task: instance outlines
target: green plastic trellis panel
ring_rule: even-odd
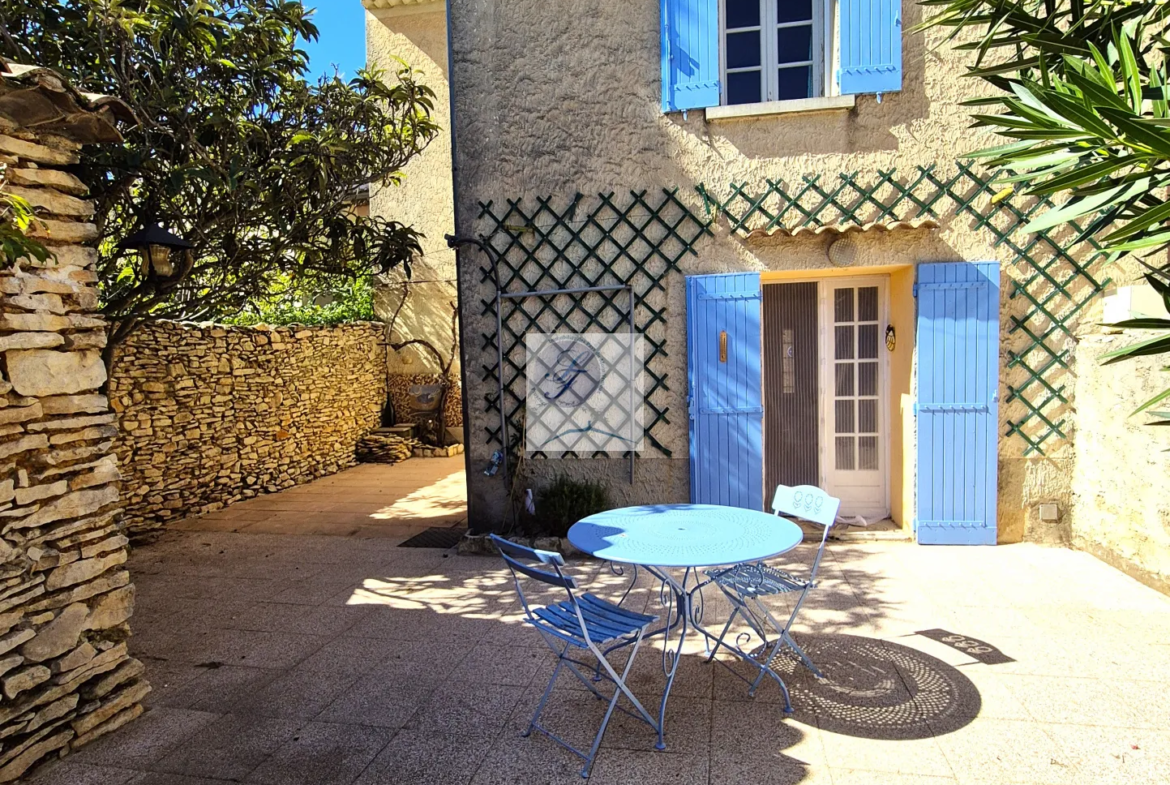
[[[745,183],[731,183],[725,194],[716,194],[703,185],[697,186],[711,220],[724,219],[731,232],[744,237],[753,231],[792,230],[801,227],[842,226],[932,218],[968,219],[970,228],[988,233],[993,246],[1007,250],[1011,265],[1023,275],[1010,286],[1009,300],[1022,300],[1024,314],[1010,317],[1006,404],[1016,404],[1017,416],[1009,416],[1005,435],[1016,435],[1026,443],[1025,454],[1044,453],[1047,442],[1067,438],[1068,384],[1072,320],[1111,282],[1096,275],[1112,258],[1092,238],[1080,239],[1082,227],[1075,224],[1035,233],[1023,233],[1022,228],[1035,216],[1054,205],[1050,200],[1019,196],[996,181],[1005,172],[984,170],[962,160],[943,173],[937,166],[920,166],[902,174],[892,169],[861,178],[858,172],[804,176],[798,184],[766,179],[762,187],[751,188]]]
[[[631,191],[619,198],[613,191],[587,199],[580,193],[562,204],[550,198],[480,202],[480,234],[499,256],[499,288],[510,293],[625,284],[634,292],[635,329],[645,338],[647,348],[644,428],[647,443],[666,456],[672,454],[659,437],[662,428],[670,423],[670,411],[665,399],[670,387],[665,369],[667,334],[666,282],[702,235],[710,235],[709,221],[694,213],[677,197],[677,190]],[[552,332],[558,330],[623,332],[627,329],[628,295],[625,291],[608,291],[502,300],[504,401],[499,401],[496,386],[496,336],[494,330],[481,333],[482,373],[485,383],[484,408],[491,415],[483,432],[487,444],[499,446],[498,407],[504,405],[514,448],[523,434],[524,336],[530,331]],[[481,265],[479,297],[483,314],[494,329],[496,285],[489,264]],[[607,453],[579,456],[570,457],[622,457]]]

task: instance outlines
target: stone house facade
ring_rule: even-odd
[[[406,167],[402,185],[370,189],[369,213],[409,224],[423,233],[423,254],[412,266],[412,276],[393,270],[380,281],[375,294],[375,311],[379,318],[395,323],[391,342],[426,339],[445,359],[454,354],[450,377],[454,398],[459,398],[460,352],[452,318],[457,299],[455,255],[443,238],[454,231],[453,194],[451,185],[452,143],[450,135],[449,86],[447,75],[447,33],[443,3],[432,0],[362,0],[367,10],[366,32],[368,65],[382,69],[390,79],[404,61],[415,70],[418,80],[436,93],[433,117],[442,130],[423,153]],[[407,389],[414,384],[431,384],[442,369],[438,360],[428,351],[410,345],[388,356],[393,389]],[[399,421],[413,421],[403,399],[395,402]],[[458,428],[462,422],[462,412],[456,419],[447,418],[448,425]]]
[[[520,486],[539,488],[557,473],[604,481],[617,503],[708,501],[764,506],[772,482],[815,482],[844,498],[850,519],[886,519],[924,542],[1015,542],[1025,539],[1078,544],[1164,589],[1170,572],[1170,523],[1155,490],[1165,469],[1159,434],[1125,418],[1115,396],[1133,372],[1094,366],[1101,344],[1118,341],[1097,328],[1107,296],[1139,277],[1126,261],[1107,267],[1098,249],[1063,228],[1035,234],[1023,229],[1046,206],[1009,189],[965,154],[991,141],[972,136],[967,100],[981,84],[963,77],[967,61],[935,32],[912,32],[925,11],[910,0],[772,4],[769,0],[598,0],[573,9],[534,0],[368,0],[371,52],[424,50],[441,69],[438,41],[449,40],[455,231],[489,246],[490,256],[467,248],[459,256],[472,526],[506,526],[511,476],[483,474],[508,431],[512,443],[524,429],[524,335],[533,332],[625,330],[622,309],[596,291],[502,303],[502,364],[497,360],[496,293],[611,285],[633,292],[637,332],[648,339],[644,450],[636,456],[632,483],[626,461],[598,456],[526,461]],[[1157,372],[1142,366],[1133,398],[1158,384]],[[1134,478],[1123,497],[1110,490],[1123,466]]]
[[[116,101],[82,94],[54,72],[9,63],[0,74],[0,164],[5,165],[3,189],[26,199],[40,218],[32,232],[53,254],[46,262],[23,258],[0,272],[0,501],[0,783],[15,780],[42,757],[72,751],[138,717],[149,688],[142,663],[127,654],[135,590],[126,566],[128,541],[121,527],[120,475],[114,450],[115,418],[101,389],[107,377],[100,353],[106,339],[106,323],[97,315],[96,228],[84,185],[68,171],[83,144],[118,142],[118,124],[133,119],[128,108]]]

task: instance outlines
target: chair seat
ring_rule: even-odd
[[[784,571],[761,563],[755,564],[742,564],[719,571],[707,571],[707,575],[719,585],[740,595],[746,597],[772,595],[805,590],[811,583],[799,579]]]
[[[634,635],[657,621],[659,617],[633,612],[591,594],[578,595],[578,603],[590,638],[596,646],[618,639]],[[567,601],[532,610],[537,619],[527,619],[530,624],[579,648],[589,647],[581,633],[581,625],[571,601]]]

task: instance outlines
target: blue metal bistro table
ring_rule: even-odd
[[[700,569],[764,560],[794,549],[802,541],[802,531],[796,524],[783,518],[760,511],[714,505],[651,505],[618,509],[587,517],[569,528],[568,539],[578,549],[602,560],[644,568],[662,583],[661,599],[667,608],[664,627],[646,635],[664,635],[663,667],[667,680],[660,706],[658,750],[665,749],[663,729],[667,702],[677,672],[688,630],[691,626],[707,640],[719,639],[701,626],[701,595],[697,614],[693,596],[711,581],[701,579]],[[667,568],[680,568],[684,571],[680,581],[671,575]],[[745,658],[758,668],[764,666]],[[677,643],[672,647],[677,629]]]

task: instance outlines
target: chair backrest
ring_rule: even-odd
[[[774,514],[795,516],[828,528],[834,524],[840,505],[840,500],[829,495],[819,488],[806,485],[791,487],[778,484],[773,500],[772,507]]]
[[[835,521],[840,505],[840,500],[829,495],[820,488],[806,485],[793,487],[778,485],[773,500],[773,510],[776,515],[789,515],[801,518],[824,527],[822,538],[809,578],[810,588],[815,580],[825,549],[829,532]]]
[[[519,598],[529,620],[541,626],[540,610],[534,611],[530,606],[521,581],[521,576],[546,584],[565,589],[572,607],[576,614],[581,637],[589,641],[588,628],[574,592],[578,585],[573,577],[564,575],[561,569],[565,562],[560,553],[538,550],[520,545],[493,534],[491,538],[511,572]],[[546,631],[563,638],[563,633],[545,627]]]
[[[576,580],[562,573],[560,567],[564,565],[563,557],[559,553],[539,550],[520,545],[493,534],[489,536],[511,569],[537,581],[569,590],[577,588]],[[525,562],[531,562],[552,567],[552,571],[540,569]]]

